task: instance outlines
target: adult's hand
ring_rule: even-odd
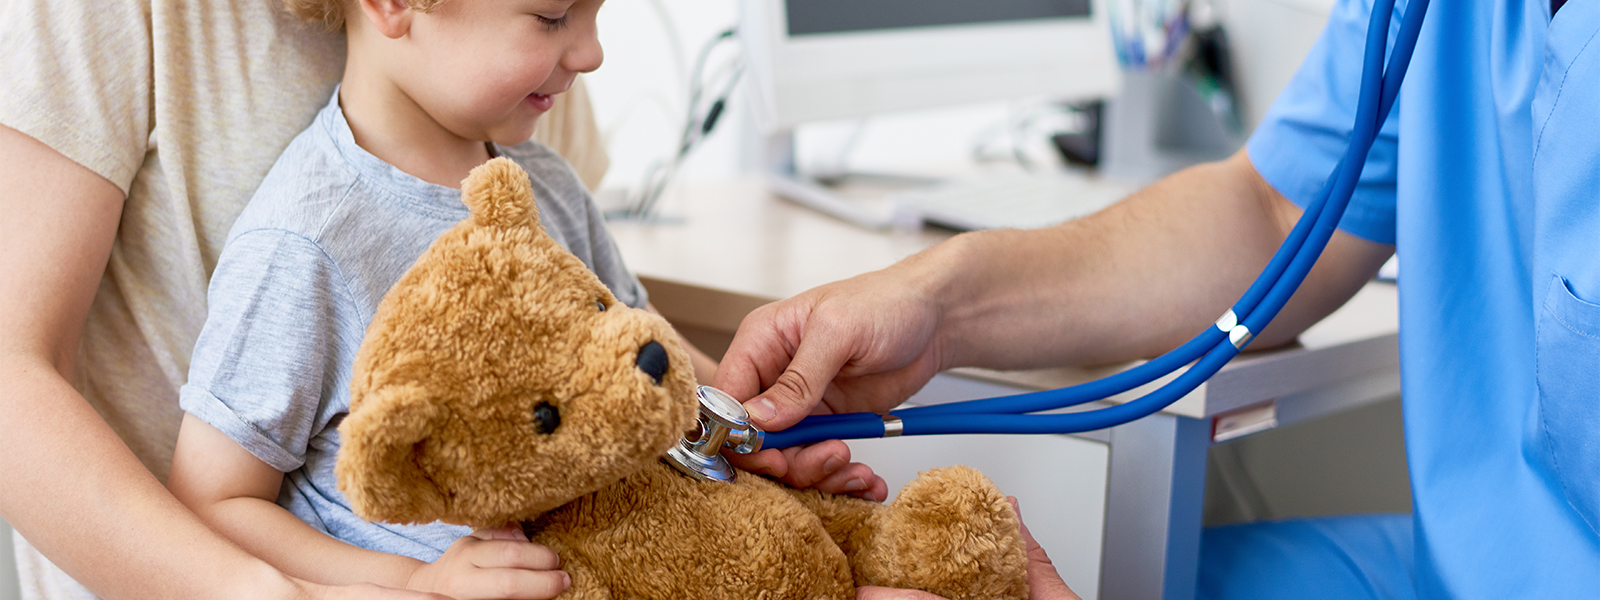
[[[781,449],[769,449],[747,455],[724,453],[735,466],[750,472],[772,476],[793,487],[814,488],[828,493],[849,495],[882,503],[887,497],[887,485],[884,479],[874,473],[869,465],[850,462],[851,454],[848,445],[839,440],[830,440],[811,445]]]
[[[935,337],[938,315],[929,280],[921,275],[934,260],[920,255],[888,269],[816,288],[790,299],[763,306],[746,317],[717,372],[715,386],[742,400],[756,423],[769,431],[784,429],[812,413],[885,412],[904,401],[943,367]],[[750,471],[772,475],[794,486],[809,487],[881,501],[887,497],[887,484],[864,465],[849,462],[849,448],[835,439],[801,448],[773,449],[731,458],[737,466]]]
[[[717,373],[716,386],[741,399],[757,424],[770,431],[787,428],[811,413],[885,412],[904,401],[944,366],[936,336],[941,310],[934,298],[937,286],[927,274],[935,272],[940,253],[928,251],[886,269],[815,288],[794,297],[758,308],[744,319]]]
[[[1019,522],[1028,560],[1027,573],[1030,600],[1082,600],[1065,583],[1049,558],[1031,534],[1026,525],[1019,518]],[[941,597],[924,591],[899,589],[869,586],[858,589],[857,600],[946,600]],[[1014,497],[1006,498],[1018,512],[1020,518],[1020,510]]]
[[[1079,596],[1069,588],[1062,578],[1043,548],[1039,545],[1021,518],[1020,507],[1015,497],[1006,498],[1018,513],[1021,532],[1028,561],[1028,580],[1030,591],[1030,600],[1082,600]]]

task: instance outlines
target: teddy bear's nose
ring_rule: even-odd
[[[651,377],[656,384],[660,384],[669,367],[669,360],[665,350],[659,342],[652,341],[642,346],[637,356],[636,363],[640,369]]]

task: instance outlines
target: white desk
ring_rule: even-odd
[[[1098,595],[1106,599],[1191,599],[1196,578],[1206,453],[1217,429],[1281,426],[1389,397],[1399,392],[1396,297],[1393,286],[1372,283],[1343,308],[1303,334],[1297,347],[1240,356],[1202,387],[1159,414],[1128,425],[1078,436],[1109,445]],[[697,186],[669,195],[662,203],[664,214],[683,221],[659,223],[614,222],[609,225],[629,265],[645,280],[656,306],[679,327],[730,335],[747,312],[766,302],[791,296],[813,287],[883,267],[949,237],[943,232],[869,232],[772,198],[756,179]],[[1060,387],[1100,376],[1121,367],[1013,372],[962,369],[942,376],[912,402],[936,403]]]

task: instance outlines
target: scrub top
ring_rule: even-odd
[[[1383,126],[1341,229],[1362,238],[1395,245],[1404,265],[1399,283],[1401,368],[1406,442],[1414,505],[1411,519],[1344,519],[1261,524],[1207,531],[1202,552],[1200,597],[1361,598],[1600,598],[1600,234],[1600,0],[1568,0],[1552,17],[1550,0],[1433,0],[1395,110]],[[1340,0],[1320,40],[1250,140],[1246,150],[1262,177],[1301,207],[1313,199],[1342,153],[1354,119],[1369,0]],[[1391,45],[1405,2],[1401,0],[1391,22]]]

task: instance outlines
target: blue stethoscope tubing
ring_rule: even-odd
[[[1309,206],[1261,274],[1218,323],[1177,348],[1136,367],[1102,379],[1054,390],[896,410],[889,414],[900,419],[902,435],[1001,433],[1016,434],[1076,433],[1117,426],[1153,414],[1190,393],[1217,372],[1275,317],[1305,278],[1331,238],[1354,192],[1368,153],[1396,99],[1420,31],[1429,0],[1409,1],[1385,70],[1384,59],[1395,0],[1379,0],[1374,4],[1368,30],[1359,99],[1350,145],[1315,201]],[[860,439],[885,437],[885,417],[874,412],[810,416],[789,429],[766,433],[765,447],[782,448],[833,439]],[[1107,408],[1062,414],[1026,414],[1070,407],[1116,395],[1156,380],[1193,363],[1187,370],[1158,389],[1138,399]]]

